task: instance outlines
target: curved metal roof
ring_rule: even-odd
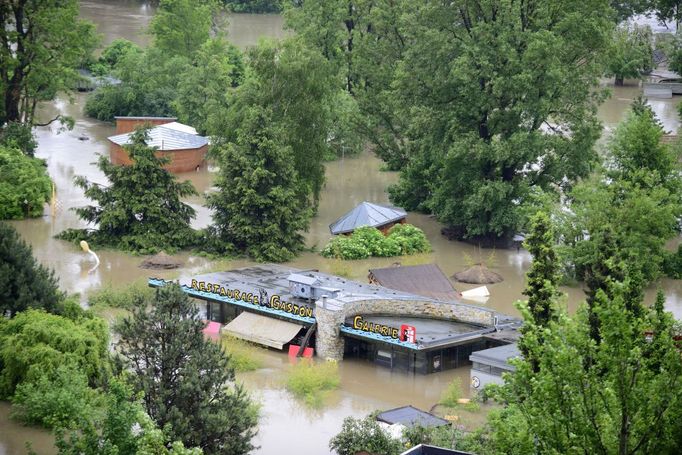
[[[191,133],[192,127],[175,122],[167,124],[159,125],[148,130],[148,134],[149,138],[146,145],[165,151],[173,150],[194,149],[202,147],[208,143],[207,138]],[[111,142],[121,146],[128,144],[132,132],[112,136],[108,138]]]
[[[400,208],[381,205],[365,201],[360,204],[337,220],[329,226],[331,233],[334,235],[352,232],[357,228],[364,226],[379,227],[402,219],[406,217],[406,212]]]

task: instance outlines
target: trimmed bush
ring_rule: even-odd
[[[356,229],[351,236],[338,236],[332,239],[321,252],[324,257],[351,260],[371,257],[389,257],[430,252],[431,246],[422,230],[412,225],[406,224],[397,224],[390,229],[386,237],[378,229],[366,226]]]

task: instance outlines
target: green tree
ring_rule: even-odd
[[[282,0],[222,0],[230,11],[248,13],[277,13],[282,11]]]
[[[160,0],[158,9],[151,22],[149,29],[154,38],[154,45],[168,55],[178,55],[191,59],[198,50],[210,37],[213,20],[219,8],[219,3],[215,0],[202,0],[198,1],[186,0]]]
[[[362,419],[357,419],[353,417],[348,417],[344,419],[341,431],[330,440],[329,447],[339,455],[354,455],[358,453],[365,452],[378,455],[396,455],[402,452],[403,446],[400,440],[394,438],[383,429],[377,422],[375,415],[370,415]]]
[[[593,146],[601,130],[594,111],[600,95],[594,88],[602,71],[601,53],[607,48],[612,28],[608,3],[596,1],[565,1],[559,9],[553,3],[485,2],[427,2],[414,7],[404,21],[413,25],[404,29],[409,44],[393,82],[399,105],[410,116],[408,162],[401,174],[401,182],[390,190],[393,201],[404,208],[430,211],[462,237],[493,239],[510,236],[523,222],[520,209],[535,186],[550,191],[587,175],[597,159]]]
[[[97,165],[111,184],[105,186],[90,182],[83,177],[75,178],[76,184],[85,190],[85,196],[95,201],[97,205],[76,208],[76,212],[81,219],[97,225],[97,230],[91,231],[72,229],[60,233],[61,238],[79,241],[85,238],[94,243],[142,253],[150,253],[162,250],[173,250],[194,245],[196,236],[189,224],[195,215],[194,209],[182,202],[181,198],[197,194],[190,181],[177,182],[174,176],[162,167],[170,159],[155,156],[155,149],[147,145],[148,137],[146,129],[142,128],[134,132],[124,148],[133,162],[130,166],[113,165],[106,156],[101,156]]]
[[[181,442],[170,442],[147,414],[129,386],[120,377],[109,382],[107,391],[101,395],[103,412],[95,414],[80,414],[77,425],[78,431],[65,431],[63,427],[56,432],[56,445],[60,455],[110,455],[129,454],[152,455],[199,455],[203,452],[199,449],[186,449]]]
[[[679,29],[680,23],[682,20],[682,1],[678,0],[652,0],[650,6],[659,22],[664,22],[674,21],[676,30]]]
[[[29,308],[42,308],[47,311],[54,312],[60,311],[64,296],[58,287],[58,283],[53,271],[46,268],[39,264],[33,256],[31,247],[24,242],[12,227],[4,223],[0,223],[0,320],[6,316],[13,317],[18,313]]]
[[[527,346],[540,364],[537,370],[526,359],[515,360],[515,373],[505,376],[506,383],[497,397],[507,404],[506,413],[496,416],[492,429],[494,446],[489,447],[491,453],[519,454],[532,452],[553,454],[576,453],[628,454],[677,453],[675,434],[679,427],[677,419],[682,397],[679,386],[682,379],[682,357],[672,337],[673,317],[664,311],[662,294],[652,308],[643,307],[641,300],[627,302],[618,283],[614,283],[610,299],[600,290],[592,307],[601,321],[599,331],[601,342],[596,343],[590,333],[589,313],[583,305],[573,319],[563,314],[543,328],[535,325],[527,309],[522,307],[525,323],[530,326],[523,336]],[[643,311],[638,315],[628,309],[639,305]]]
[[[91,53],[96,43],[94,25],[79,19],[78,2],[74,0],[57,1],[51,0],[7,0],[0,3],[0,91],[4,100],[0,108],[0,125],[10,122],[17,122],[35,125],[35,111],[39,102],[52,100],[59,92],[72,90],[78,77],[77,68]],[[53,121],[62,118],[59,114]]]
[[[237,89],[229,113],[209,129],[209,133],[222,141],[236,142],[236,131],[247,130],[253,106],[259,106],[268,112],[272,126],[276,128],[282,144],[291,148],[294,166],[300,180],[298,185],[300,197],[306,200],[311,199],[315,207],[325,178],[323,160],[333,153],[328,142],[332,128],[332,103],[337,99],[332,74],[324,59],[318,54],[304,45],[299,39],[292,38],[280,43],[262,41],[248,52],[249,76],[244,84]]]
[[[118,345],[119,352],[126,359],[133,374],[131,379],[135,388],[143,394],[144,409],[160,428],[165,428],[171,440],[181,440],[186,446],[202,448],[206,454],[247,454],[253,449],[251,440],[255,433],[257,418],[253,405],[244,389],[234,382],[234,371],[227,356],[218,345],[204,339],[202,331],[205,323],[200,319],[198,309],[178,285],[170,284],[158,291],[154,298],[132,310],[132,315],[125,318],[115,329],[120,338]]]
[[[32,130],[31,125],[24,124],[17,122],[10,122],[0,128],[0,146],[4,146],[10,148],[16,148],[20,150],[26,155],[30,157],[33,157],[38,144]]]
[[[100,384],[109,374],[108,329],[105,321],[99,318],[89,317],[80,317],[73,319],[62,316],[50,314],[40,310],[30,309],[16,315],[13,319],[3,321],[0,325],[0,397],[7,398],[13,396],[18,385],[25,382],[38,381],[41,376],[51,374],[63,365],[82,372],[90,385]]]
[[[45,204],[51,197],[52,183],[47,173],[45,162],[41,160],[27,156],[16,147],[0,145],[0,219],[21,219],[27,217],[37,217],[42,215]]]
[[[613,42],[607,54],[607,75],[611,76],[615,76],[615,86],[622,86],[625,78],[638,78],[644,73],[650,72],[654,68],[653,55],[653,36],[651,30],[648,26],[642,26],[626,24],[616,28],[614,32]]]
[[[300,232],[308,228],[311,212],[300,195],[302,183],[295,169],[292,150],[278,139],[282,137],[281,130],[272,127],[271,114],[266,110],[255,105],[246,112],[237,132],[236,140],[223,146],[216,152],[221,170],[215,182],[218,191],[207,195],[208,207],[214,211],[211,232],[217,242],[246,252],[257,260],[282,262],[291,259],[304,247],[304,240]]]

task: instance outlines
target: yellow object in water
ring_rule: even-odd
[[[86,253],[90,252],[90,249],[88,244],[87,241],[83,240],[81,240],[80,243],[80,245],[84,252],[86,252]]]

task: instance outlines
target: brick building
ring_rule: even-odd
[[[123,146],[127,144],[133,131],[139,126],[146,125],[151,127],[148,131],[149,138],[148,145],[157,148],[157,156],[164,156],[170,158],[170,163],[164,167],[171,172],[176,173],[192,171],[203,164],[208,150],[208,141],[205,137],[198,135],[195,129],[190,126],[177,122],[175,118],[157,117],[116,117],[116,135],[109,137],[110,145],[110,156],[112,163],[122,165],[130,165],[131,161]]]

